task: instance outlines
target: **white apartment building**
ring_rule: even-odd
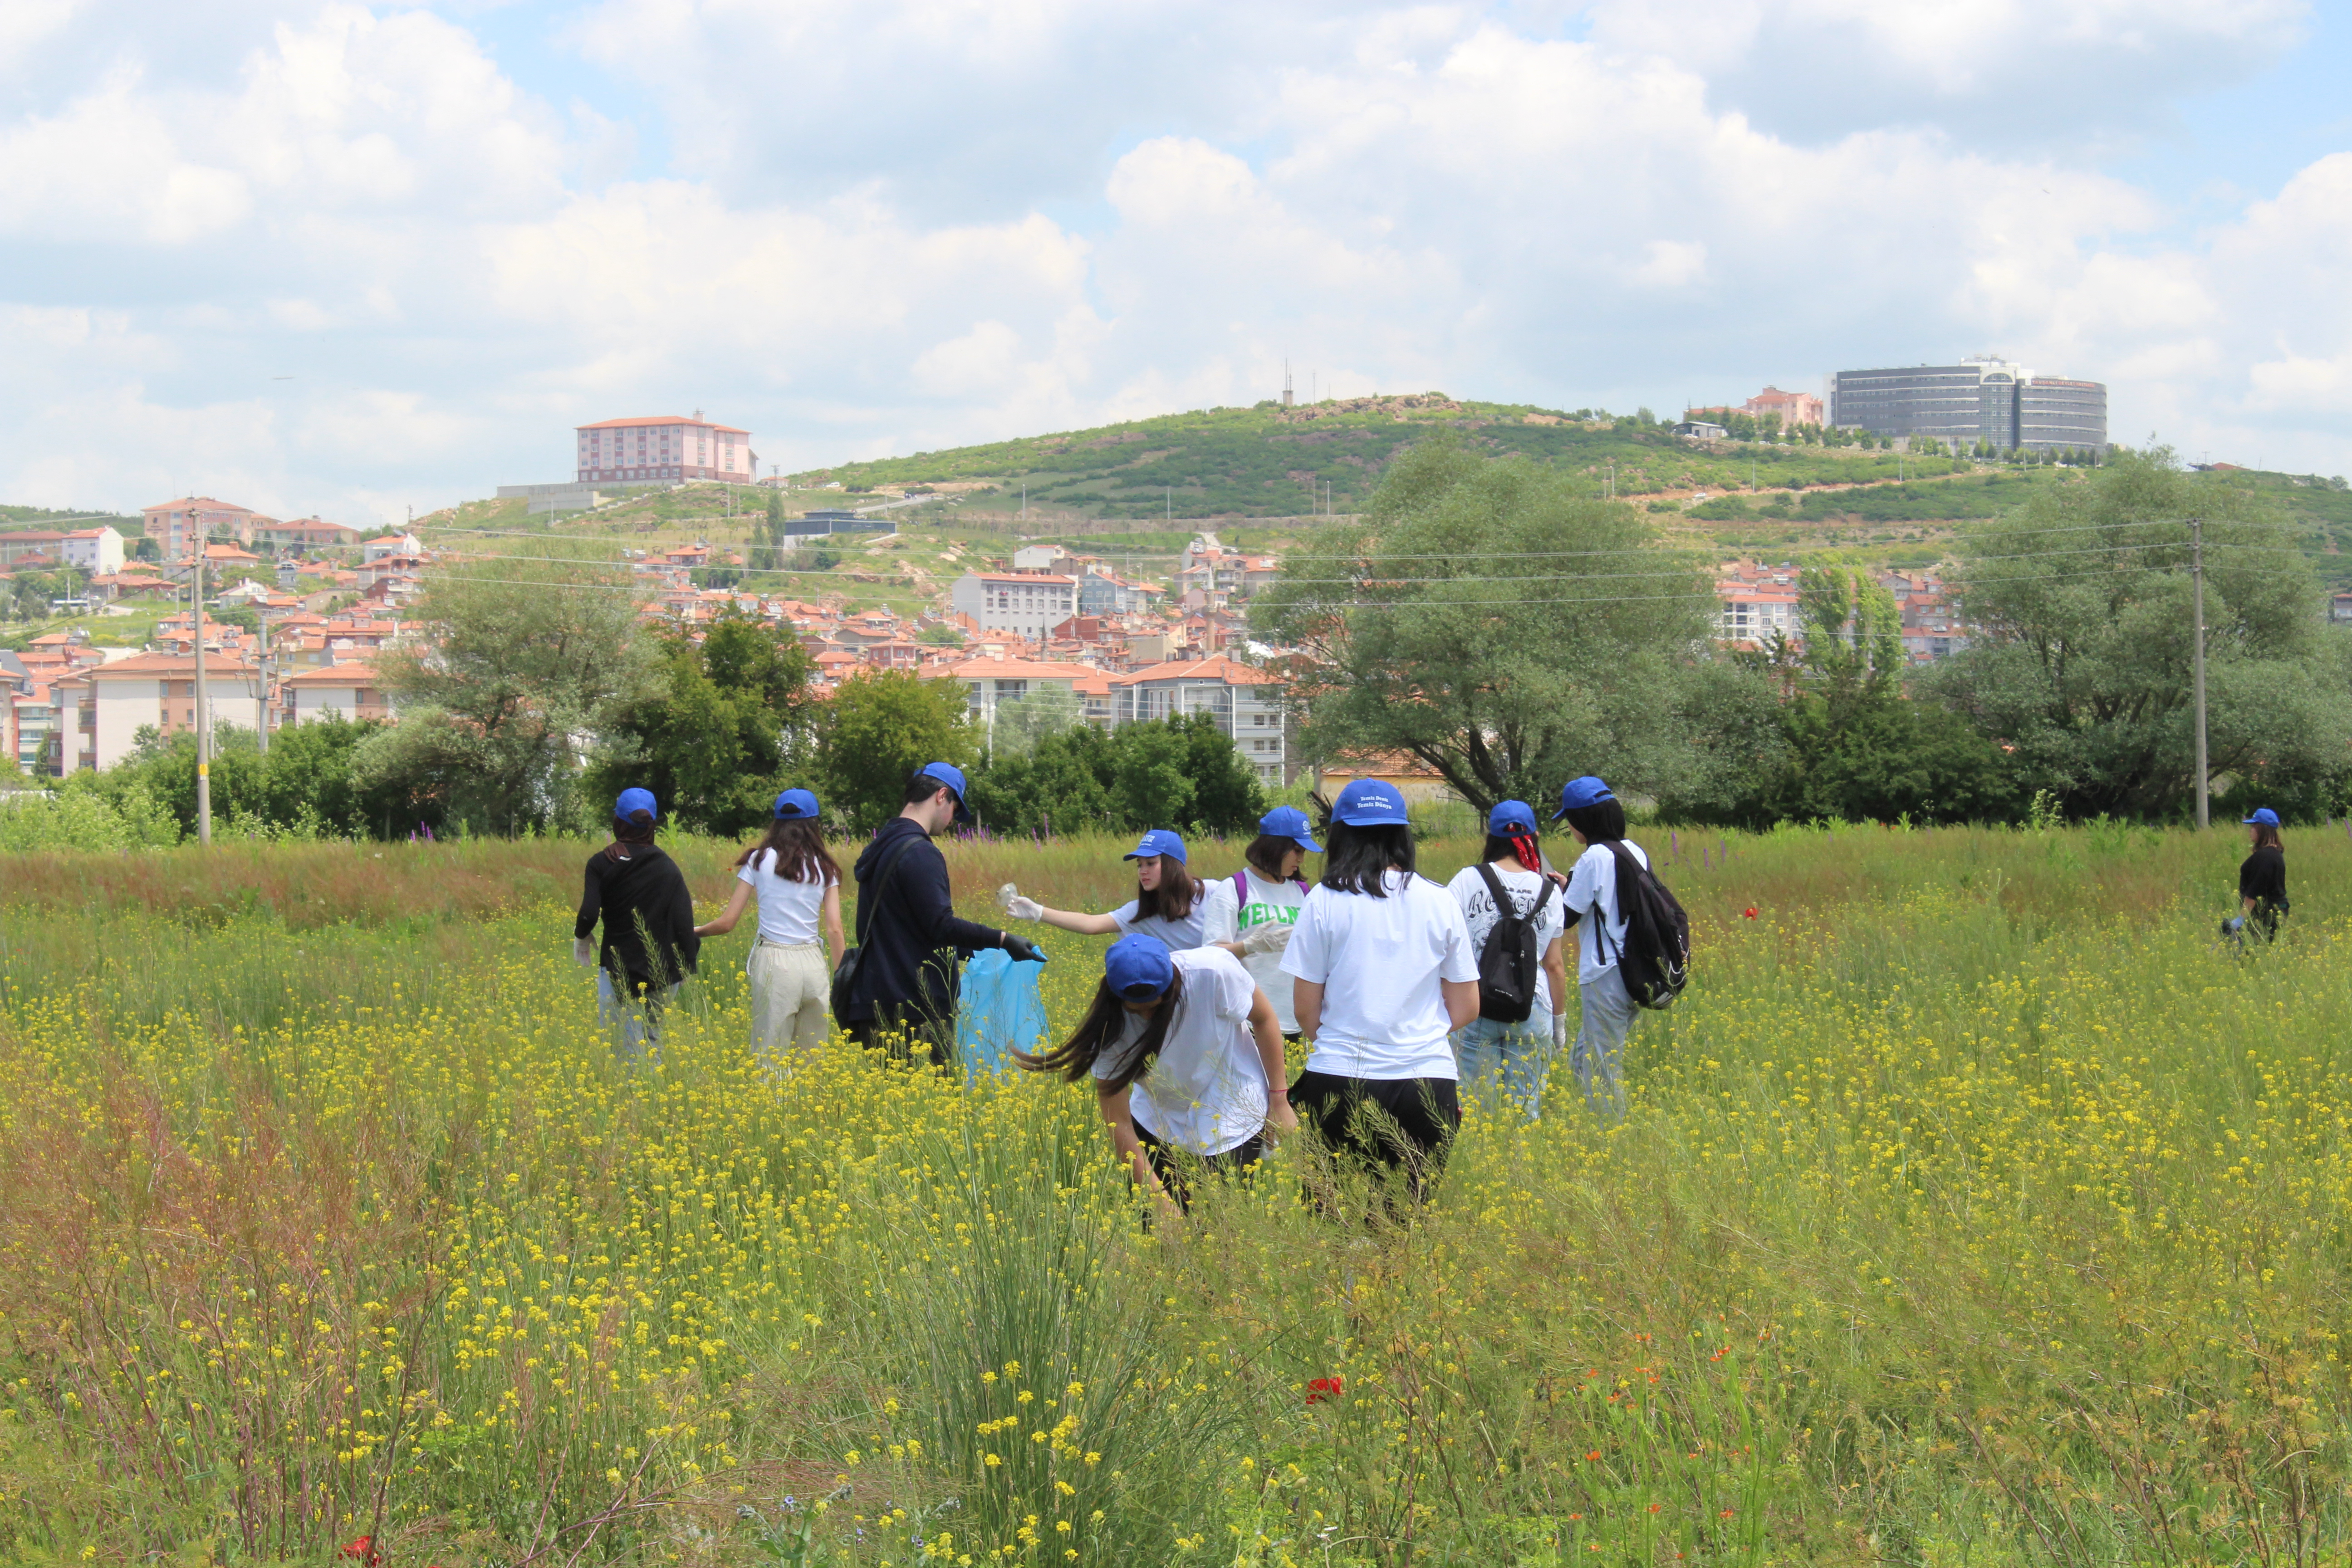
[[[1223,656],[1160,664],[1111,679],[1113,721],[1118,723],[1155,720],[1192,713],[1209,713],[1265,784],[1276,788],[1289,784],[1289,761],[1281,688],[1264,671]]]
[[[983,632],[1010,632],[1042,642],[1056,626],[1077,614],[1077,583],[1068,575],[1031,573],[968,573],[955,583],[950,595],[952,610],[972,617]]]
[[[313,668],[285,677],[280,682],[282,723],[292,725],[331,719],[391,721],[394,713],[373,664],[354,662]]]
[[[120,573],[125,562],[125,542],[123,536],[109,524],[67,533],[59,545],[61,561],[68,567],[95,574]]]
[[[194,729],[197,716],[193,656],[152,653],[91,668],[58,679],[52,686],[59,737],[58,773],[109,768],[131,754],[139,729],[152,725],[167,736]],[[215,733],[228,724],[257,732],[267,718],[264,683],[259,668],[226,654],[206,658],[206,700]]]

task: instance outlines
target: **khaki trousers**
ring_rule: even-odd
[[[824,947],[819,942],[781,946],[761,940],[756,942],[746,963],[751,992],[754,1052],[772,1069],[782,1069],[790,1056],[810,1053],[824,1041],[830,1027],[829,1010],[830,973]]]

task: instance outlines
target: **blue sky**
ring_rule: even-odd
[[[695,408],[752,430],[763,461],[791,469],[1271,395],[1286,359],[1307,384],[1629,408],[1814,385],[1834,367],[1991,353],[2111,384],[2116,437],[2298,471],[2352,472],[2352,112],[2347,20],[2296,0],[1620,0],[1245,5],[1224,0],[595,0],[583,4],[18,1],[0,11],[0,131],[15,176],[0,221],[0,334],[14,439],[0,447],[0,500],[127,508],[186,490],[366,524],[567,471],[575,423]]]

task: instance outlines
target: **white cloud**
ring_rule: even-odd
[[[2284,0],[1903,6],[1834,0],[1600,5],[1583,39],[1465,4],[1265,8],[904,0],[604,0],[569,37],[638,100],[572,71],[561,110],[521,89],[475,30],[425,11],[245,1],[203,49],[94,41],[113,15],[68,8],[0,39],[0,73],[77,59],[0,126],[18,181],[1,221],[19,263],[0,304],[0,342],[22,368],[0,396],[28,441],[0,461],[0,496],[132,505],[172,482],[364,521],[566,470],[575,421],[696,406],[752,427],[762,458],[788,468],[1273,395],[1287,360],[1300,384],[1628,405],[1807,384],[1833,364],[1994,351],[2114,383],[2117,437],[2159,423],[2188,445],[2257,438],[2271,458],[2338,472],[2352,405],[2352,333],[2339,278],[2352,242],[2352,154],[2325,161],[2209,234],[2177,240],[2161,204],[2080,153],[2190,80],[2222,80],[2280,47],[2302,14]],[[2063,76],[2067,121],[2035,137],[2017,107]],[[1826,105],[1809,121],[1751,89],[1780,79]],[[668,149],[665,173],[628,173],[645,146]]]

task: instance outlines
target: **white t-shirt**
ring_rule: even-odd
[[[1171,953],[1181,988],[1160,1049],[1146,1075],[1130,1087],[1129,1111],[1137,1125],[1162,1142],[1203,1155],[1223,1153],[1258,1133],[1265,1121],[1268,1084],[1247,1019],[1258,987],[1237,959],[1220,949],[1198,947]],[[1092,1075],[1100,1080],[1115,1077],[1149,1020],[1129,1012],[1116,1042],[1097,1058]]]
[[[1198,948],[1203,941],[1204,901],[1196,901],[1189,914],[1181,921],[1172,921],[1160,915],[1139,917],[1139,900],[1131,900],[1111,913],[1121,935],[1142,933],[1156,937],[1174,952]]]
[[[772,945],[793,946],[820,942],[820,914],[828,884],[823,881],[798,881],[781,877],[772,869],[777,858],[774,849],[758,851],[738,872],[738,880],[754,888],[758,901],[758,927],[761,939]]]
[[[1283,973],[1325,986],[1320,1030],[1307,1065],[1309,1071],[1368,1079],[1457,1079],[1458,1073],[1449,1037],[1450,1021],[1440,981],[1475,982],[1478,967],[1460,907],[1443,889],[1427,879],[1391,869],[1385,878],[1388,896],[1378,899],[1317,887],[1309,893],[1282,959]]]
[[[1246,869],[1249,895],[1246,904],[1240,900],[1231,876],[1212,881],[1204,903],[1203,944],[1236,941],[1260,926],[1276,923],[1295,925],[1307,895],[1295,881],[1269,882],[1252,868]],[[1242,961],[1261,990],[1265,990],[1273,1005],[1282,1031],[1286,1035],[1298,1033],[1293,1003],[1291,977],[1282,973],[1280,952],[1254,953]]]
[[[1569,909],[1589,917],[1598,905],[1601,916],[1584,920],[1578,933],[1580,984],[1590,984],[1615,966],[1628,928],[1616,897],[1617,869],[1614,856],[1605,844],[1589,846],[1571,868],[1564,900]],[[1644,869],[1650,865],[1645,851],[1627,839],[1622,846]]]
[[[1463,910],[1473,953],[1481,953],[1498,917],[1492,896],[1476,865],[1460,870],[1446,886]],[[1512,901],[1514,912],[1522,916],[1533,906],[1548,881],[1541,872],[1515,868],[1494,867],[1496,875]],[[1554,889],[1536,920],[1536,940],[1538,960],[1565,931],[1566,908],[1559,890]],[[1538,1005],[1549,1012],[1552,1001],[1548,984],[1538,984]]]

